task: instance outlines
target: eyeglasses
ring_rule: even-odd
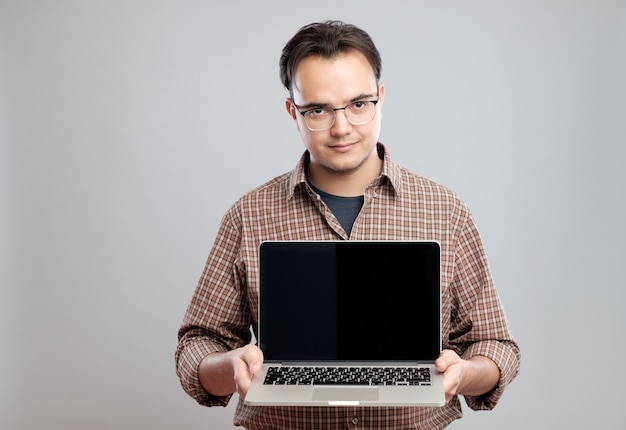
[[[362,100],[351,103],[342,108],[321,107],[317,107],[303,111],[292,101],[297,110],[304,118],[305,123],[311,131],[322,131],[330,129],[334,124],[336,119],[337,111],[343,110],[346,118],[349,123],[353,125],[361,125],[369,123],[374,119],[376,112],[376,105],[380,99],[374,100]]]

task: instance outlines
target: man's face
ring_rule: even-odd
[[[294,120],[306,147],[310,153],[310,169],[321,169],[327,174],[337,174],[341,175],[354,172],[377,157],[376,145],[380,134],[381,122],[381,109],[384,97],[384,85],[378,86],[372,69],[366,58],[359,51],[350,51],[328,59],[317,56],[311,56],[302,60],[296,70],[292,84],[293,100],[287,99],[286,108]],[[375,100],[379,98],[379,103],[375,106],[376,112],[373,120],[366,124],[354,125],[347,121],[344,110],[336,111],[335,121],[331,128],[321,131],[313,131],[308,128],[303,117],[298,111],[297,105],[302,111],[317,107],[341,108],[358,100]]]

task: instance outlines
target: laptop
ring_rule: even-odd
[[[440,406],[446,404],[442,376],[433,365],[441,350],[441,306],[440,245],[434,241],[265,241],[259,247],[259,308],[258,343],[265,357],[263,368],[254,376],[244,402],[250,405],[259,406]]]

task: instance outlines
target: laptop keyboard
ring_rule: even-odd
[[[429,367],[322,367],[300,366],[273,366],[268,368],[264,384],[269,385],[355,385],[390,386],[408,385],[412,386],[431,385],[430,372]]]

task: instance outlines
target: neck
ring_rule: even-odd
[[[354,169],[343,171],[333,170],[312,161],[308,164],[307,174],[308,180],[317,188],[327,193],[338,196],[349,197],[362,196],[371,182],[379,176],[382,170],[383,162],[379,157],[376,149],[361,165]]]

